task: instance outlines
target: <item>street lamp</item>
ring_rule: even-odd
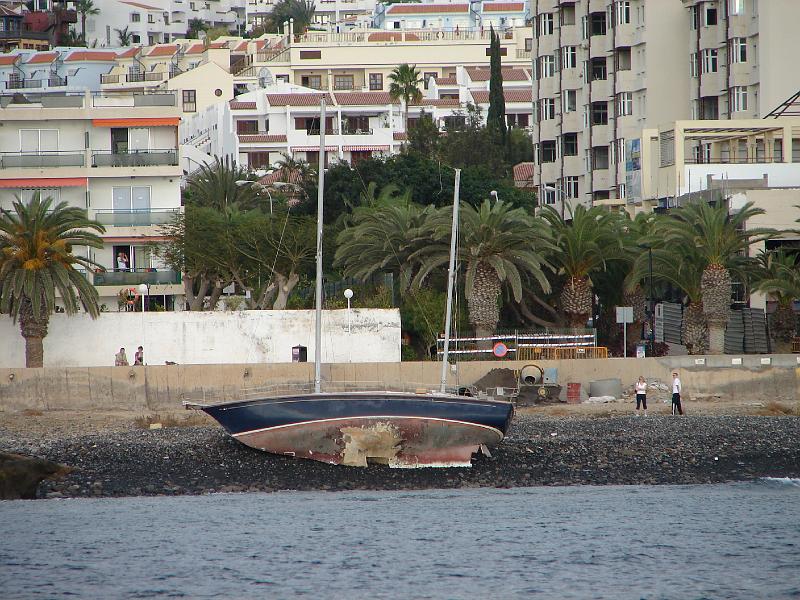
[[[145,283],[141,283],[138,287],[142,301],[142,312],[145,313],[145,297],[149,292],[149,286]]]
[[[563,221],[565,215],[565,211],[566,195],[562,189],[553,186],[549,186],[545,184],[542,184],[542,189],[545,191],[554,193],[561,196],[561,217]]]
[[[347,313],[348,335],[348,362],[352,362],[351,358],[352,348],[352,343],[350,338],[351,330],[351,304],[350,302],[353,296],[353,291],[349,288],[345,289],[343,294],[347,301]]]
[[[488,193],[490,193],[490,195],[494,197],[495,202],[499,201],[498,193],[496,190],[492,190]]]
[[[650,333],[649,337],[650,355],[654,356],[655,315],[653,289],[653,273],[652,250],[652,246],[648,245],[640,244],[639,247],[648,251],[649,280],[648,301],[648,320],[650,324]]]

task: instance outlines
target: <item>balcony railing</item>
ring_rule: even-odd
[[[119,83],[120,79],[120,74],[101,74],[101,84],[114,83],[114,84]]]
[[[165,74],[161,72],[146,72],[142,73],[130,73],[125,76],[127,82],[162,81],[160,80],[164,79]]]
[[[0,168],[23,168],[28,167],[37,168],[60,167],[82,167],[85,165],[83,152],[65,151],[54,151],[52,152],[30,153],[0,153]]]
[[[160,225],[170,223],[178,213],[178,209],[147,209],[139,210],[135,209],[127,210],[95,210],[95,220],[106,226],[125,227]]]
[[[95,273],[93,277],[93,284],[96,286],[134,286],[144,283],[150,285],[158,284],[162,285],[175,284],[181,284],[181,274],[173,270],[141,269],[133,269],[125,271],[108,271]]]
[[[325,135],[338,135],[340,132],[338,128],[333,127],[331,128],[325,128]],[[320,135],[320,128],[312,128],[306,130],[307,135],[316,136]]]
[[[37,89],[45,87],[59,87],[67,85],[67,79],[55,76],[45,79],[16,79],[5,82],[6,89]]]
[[[107,151],[93,151],[92,156],[92,167],[132,167],[155,166],[178,166],[178,157],[177,150],[143,150],[141,151],[130,151],[126,153]]]
[[[342,131],[343,135],[373,135],[373,129],[371,128],[366,129],[346,127]]]

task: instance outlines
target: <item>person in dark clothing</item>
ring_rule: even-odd
[[[672,411],[673,417],[677,413],[682,416],[683,414],[681,403],[681,399],[682,385],[677,372],[673,372],[672,401]]]

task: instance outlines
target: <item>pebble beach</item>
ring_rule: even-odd
[[[635,484],[692,484],[747,480],[763,477],[800,477],[800,418],[789,416],[756,416],[710,415],[674,417],[668,415],[595,417],[517,414],[508,438],[488,456],[475,456],[472,468],[393,469],[380,465],[358,468],[333,466],[254,451],[227,436],[220,427],[208,425],[152,429],[130,427],[113,430],[21,430],[0,426],[0,451],[41,458],[69,467],[67,473],[39,484],[35,497],[46,498],[200,494],[227,492],[298,490],[403,490],[439,488]]]

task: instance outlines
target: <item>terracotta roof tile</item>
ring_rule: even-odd
[[[508,67],[501,70],[504,81],[527,81],[529,78],[528,74],[525,69],[512,67]],[[466,67],[466,70],[470,78],[474,82],[489,81],[490,77],[490,69],[481,67]]]
[[[263,134],[239,134],[238,138],[241,143],[284,143],[288,140],[286,134],[281,135]]]
[[[412,104],[412,106],[419,106],[424,107],[428,106],[441,107],[446,107],[459,106],[461,102],[457,99],[431,99],[423,98],[422,101],[417,104]]]
[[[255,101],[250,102],[230,100],[229,105],[232,110],[255,110],[257,106]]]
[[[386,12],[393,15],[400,14],[432,14],[455,13],[467,13],[469,10],[469,4],[393,4]]]
[[[504,98],[506,102],[515,103],[528,103],[532,102],[532,91],[529,89],[504,89]],[[471,93],[476,104],[489,104],[489,90],[470,90]]]
[[[9,55],[0,55],[0,65],[10,65],[14,63],[20,59],[20,55],[16,54]]]
[[[42,64],[51,63],[55,61],[58,57],[58,53],[54,52],[41,52],[33,55],[26,62],[26,64]]]
[[[344,106],[382,105],[386,105],[395,103],[388,92],[383,92],[374,91],[370,92],[335,92],[334,95],[337,104]]]
[[[88,61],[96,61],[113,62],[117,56],[115,52],[105,51],[96,51],[90,50],[82,51],[80,50],[71,52],[69,56],[65,60],[65,62]]]
[[[120,0],[122,3],[139,8],[147,10],[151,10],[162,11],[163,9],[149,5],[129,0]]]
[[[171,56],[175,54],[178,50],[178,45],[159,45],[152,48],[146,56],[150,57],[159,56]]]
[[[441,87],[446,86],[456,86],[458,85],[456,77],[441,77],[435,79],[437,86]]]
[[[319,105],[322,94],[308,93],[298,93],[294,94],[266,94],[266,98],[271,106],[314,106]],[[332,104],[330,94],[326,94],[328,102]]]
[[[521,2],[518,3],[514,2],[484,2],[482,6],[483,12],[521,12],[525,10],[525,4]]]
[[[201,54],[204,52],[205,48],[204,44],[200,43],[197,43],[190,46],[185,50],[185,54]]]
[[[228,47],[228,43],[226,42],[213,42],[208,45],[209,49],[223,49]]]
[[[137,47],[133,47],[126,50],[118,54],[116,58],[130,58],[142,51],[142,47],[138,46]]]
[[[395,140],[402,141],[407,140],[407,136],[406,132],[393,132],[393,139]]]
[[[248,47],[248,42],[249,41],[245,40],[240,42],[236,45],[236,47],[231,51],[237,53],[246,52]]]
[[[531,162],[523,162],[513,166],[513,177],[516,187],[532,187],[533,185],[534,171],[535,163]]]

